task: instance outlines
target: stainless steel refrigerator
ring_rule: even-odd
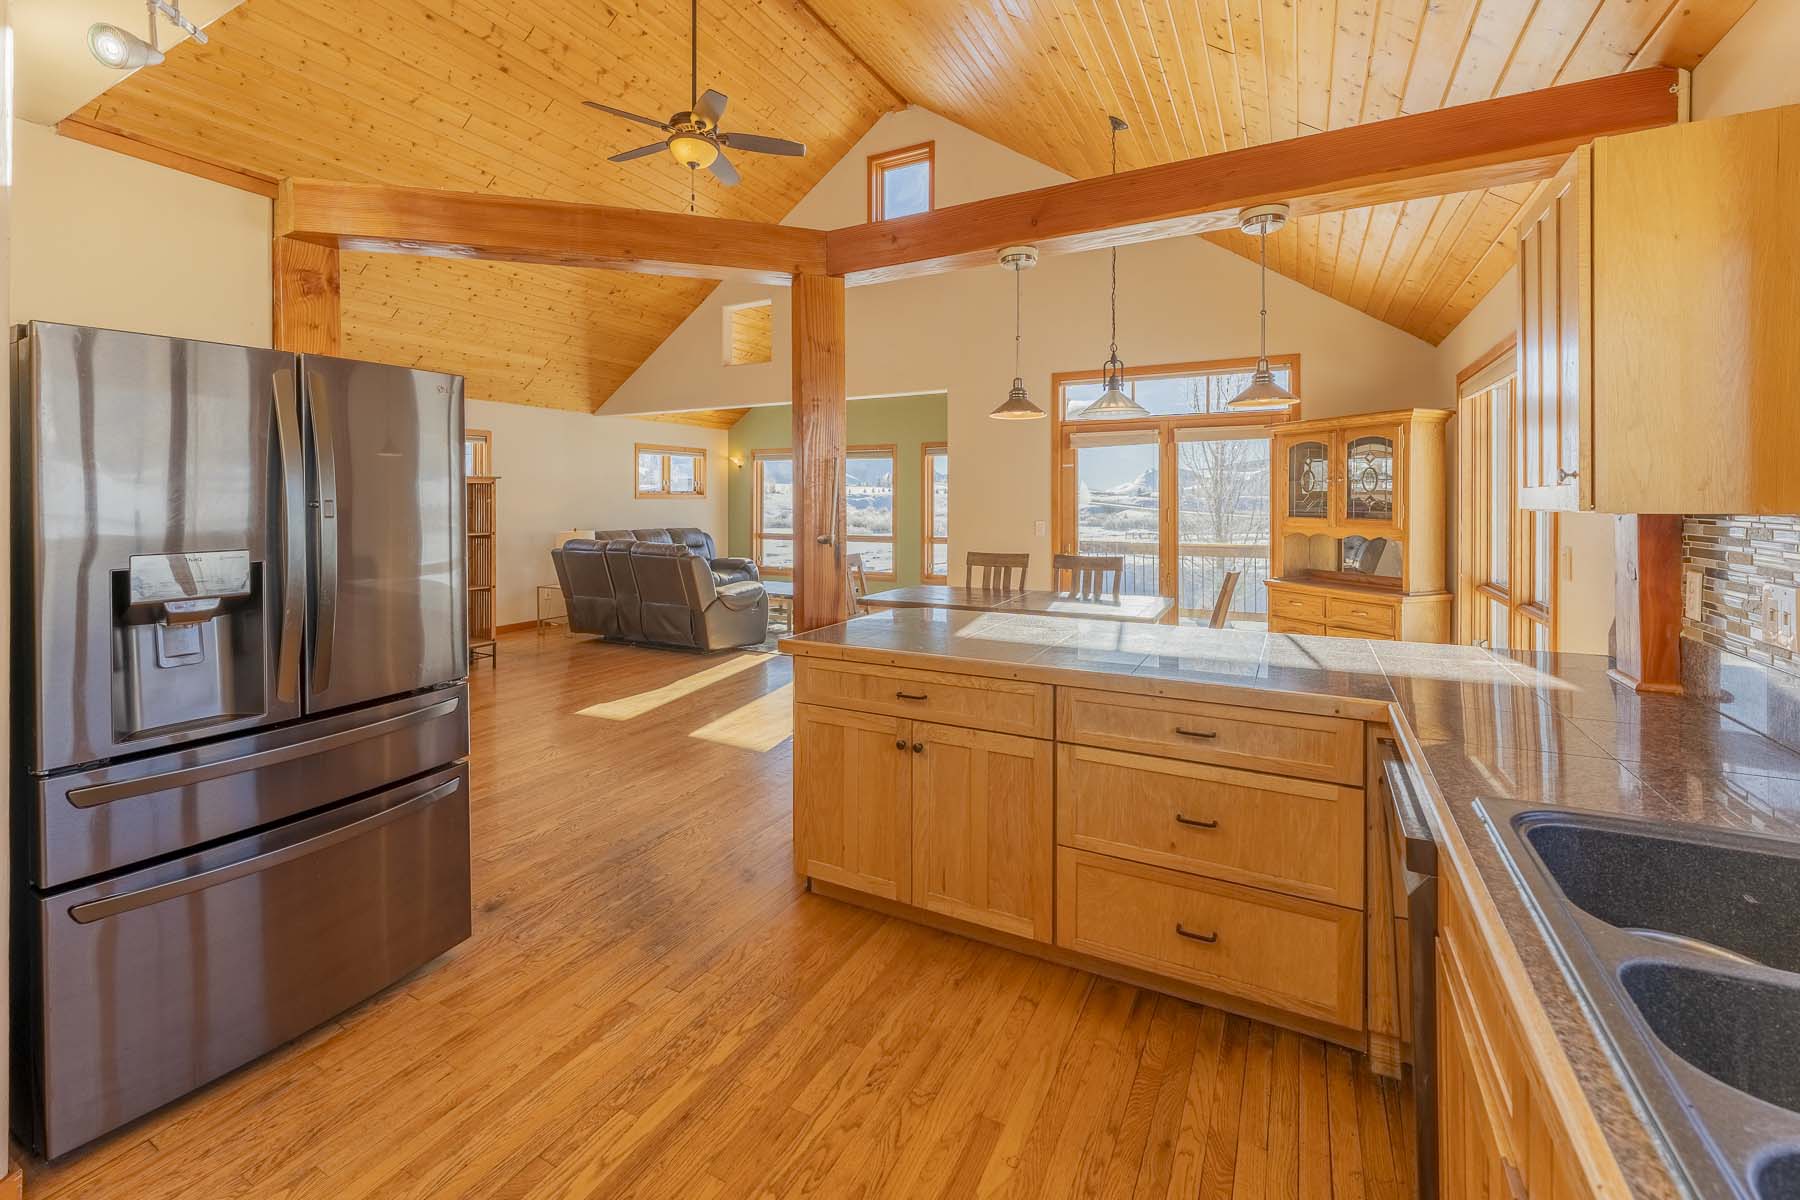
[[[369,997],[470,934],[461,378],[316,356],[39,323],[14,331],[15,461],[14,998],[16,1131],[40,1152],[56,1157],[227,1072]]]

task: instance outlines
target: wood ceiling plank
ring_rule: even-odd
[[[1298,121],[1302,132],[1324,130],[1330,126],[1335,36],[1337,27],[1337,0],[1297,0],[1298,74]]]
[[[1510,216],[1517,213],[1517,206],[1486,191],[1469,193],[1473,203],[1469,218],[1452,241],[1402,326],[1422,337],[1441,308],[1463,284],[1487,250],[1504,235]]]
[[[1426,198],[1403,203],[1387,256],[1375,286],[1363,307],[1364,311],[1378,315],[1387,311],[1427,233],[1432,219],[1440,204],[1440,198]]]
[[[1341,302],[1348,304],[1354,282],[1365,247],[1372,208],[1360,208],[1344,212],[1338,238],[1338,246],[1330,295]]]
[[[1505,95],[1550,86],[1558,80],[1577,42],[1597,11],[1602,0],[1543,0],[1532,14],[1520,36],[1513,57],[1499,83],[1496,94]]]
[[[1514,266],[1514,257],[1508,242],[1503,238],[1489,245],[1467,277],[1450,296],[1437,314],[1420,327],[1419,335],[1434,345],[1440,344],[1444,339]]]
[[[1360,123],[1366,86],[1370,71],[1378,0],[1338,0],[1338,22],[1334,37],[1329,128],[1339,129]]]
[[[1417,50],[1402,109],[1407,114],[1427,112],[1443,107],[1480,0],[1439,0],[1428,7],[1419,29]]]
[[[1458,104],[1487,99],[1497,94],[1503,76],[1512,62],[1517,47],[1529,21],[1540,4],[1540,0],[1481,0],[1468,34],[1456,72],[1446,92],[1445,104]]]
[[[1641,65],[1663,65],[1692,69],[1736,24],[1756,0],[1713,0],[1712,3],[1675,5],[1651,33],[1629,64],[1634,67]]]
[[[1379,0],[1374,31],[1371,64],[1364,92],[1361,115],[1362,121],[1385,120],[1400,115],[1418,46],[1420,24],[1429,0]]]
[[[1273,125],[1260,0],[1230,0],[1229,16],[1240,88],[1240,103],[1245,129],[1246,144],[1259,145],[1275,140]]]
[[[1266,75],[1271,140],[1285,140],[1299,135],[1299,81],[1297,10],[1293,3],[1273,3],[1262,5],[1261,26],[1263,45],[1263,64]]]
[[[1401,214],[1403,204],[1391,203],[1366,210],[1368,219],[1362,248],[1350,288],[1344,302],[1364,312],[1376,285],[1387,266]]]
[[[1408,328],[1406,322],[1438,264],[1439,257],[1465,224],[1472,209],[1464,210],[1469,193],[1434,198],[1423,202],[1435,204],[1425,232],[1413,257],[1408,263],[1386,307],[1373,314],[1400,328]]]

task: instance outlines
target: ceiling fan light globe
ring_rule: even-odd
[[[667,147],[671,155],[680,165],[693,169],[704,169],[710,167],[719,156],[719,147],[709,139],[691,134],[677,134],[668,140]]]
[[[115,25],[99,22],[90,26],[87,37],[88,47],[93,57],[104,66],[117,70],[129,70],[162,64],[164,55],[142,39]]]

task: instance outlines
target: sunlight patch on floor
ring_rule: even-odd
[[[729,679],[742,672],[766,664],[770,659],[768,655],[757,653],[739,655],[652,690],[593,705],[577,711],[576,715],[618,721],[631,720]]]
[[[689,736],[759,753],[768,752],[793,734],[793,685],[789,683],[692,731]]]

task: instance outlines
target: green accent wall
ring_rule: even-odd
[[[847,444],[895,446],[895,563],[897,584],[908,585],[919,583],[922,530],[922,447],[928,443],[948,443],[947,395],[940,393],[913,396],[853,399],[848,402]],[[753,454],[756,450],[787,450],[792,442],[790,405],[754,407],[729,431],[730,480],[729,495],[729,545],[731,555],[752,556]]]

